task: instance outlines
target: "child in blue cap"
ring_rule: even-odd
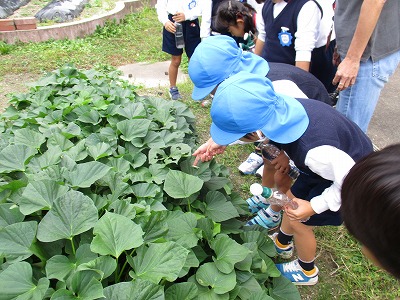
[[[289,190],[281,190],[298,204],[298,208],[285,207],[279,232],[272,235],[278,255],[286,259],[292,256],[295,242],[297,249],[298,259],[289,262],[276,265],[283,275],[297,285],[315,285],[318,281],[318,269],[315,264],[316,248],[316,240],[313,230],[314,226],[337,225],[343,224],[340,213],[341,201],[341,186],[344,178],[355,163],[373,151],[372,143],[357,125],[324,103],[310,99],[297,99],[275,92],[270,80],[262,76],[240,71],[222,82],[217,88],[211,108],[212,125],[210,129],[211,139],[196,150],[193,155],[197,157],[195,162],[209,160],[216,154],[222,153],[226,146],[248,134],[259,130],[278,147],[286,152],[300,170],[300,174]],[[272,218],[279,219],[281,207],[271,204]]]
[[[242,71],[246,71],[255,74],[266,76],[272,81],[276,90],[282,93],[295,97],[317,99],[331,105],[332,103],[327,92],[322,83],[311,74],[305,71],[288,64],[276,63],[269,63],[262,58],[252,53],[240,49],[235,40],[230,37],[223,35],[210,37],[203,41],[195,50],[191,58],[188,71],[194,86],[192,97],[195,100],[200,100],[207,96],[221,82],[232,75]],[[264,185],[269,186],[268,178],[263,175],[263,159],[255,150],[239,167],[239,171],[243,174],[257,174],[262,175],[265,181]],[[267,162],[265,166],[269,166]]]

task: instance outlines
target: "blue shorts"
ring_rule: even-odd
[[[194,19],[196,20],[182,22],[183,28],[183,33],[185,44],[184,48],[187,56],[190,58],[198,44],[201,42],[200,33],[200,28],[198,19]],[[179,56],[183,54],[183,49],[176,48],[175,43],[175,35],[164,28],[163,29],[163,36],[162,51],[175,56]],[[172,20],[172,15],[168,15],[171,22]]]
[[[306,174],[301,173],[293,185],[290,190],[296,198],[298,198],[310,201],[315,196],[321,195],[324,190],[332,185],[332,181],[330,181],[318,176],[310,176]],[[305,225],[314,226],[324,226],[329,225],[338,226],[342,224],[342,219],[340,214],[340,210],[336,212],[328,210],[318,214],[313,214],[308,221],[304,222]]]

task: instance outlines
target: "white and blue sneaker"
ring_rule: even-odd
[[[293,284],[298,285],[315,285],[318,281],[318,275],[319,271],[317,267],[315,266],[314,270],[310,271],[309,272],[302,269],[298,262],[298,260],[293,260],[295,261],[287,262],[289,263],[276,264],[276,266],[283,276],[289,279]],[[311,274],[306,274],[309,273]]]
[[[281,215],[280,213],[276,215],[269,215],[266,210],[267,209],[260,209],[255,217],[249,220],[246,224],[246,226],[258,225],[263,227],[269,230],[272,230],[278,227],[280,223],[281,219]]]
[[[279,257],[283,259],[290,259],[293,255],[294,245],[292,240],[285,248],[280,248],[276,245],[276,241],[278,234],[278,232],[276,232],[269,236],[273,241],[275,245],[275,248],[277,252]]]
[[[270,204],[269,204],[263,196],[259,195],[253,195],[253,196],[245,200],[248,205],[249,211],[254,214],[255,213],[257,213],[260,209],[264,209],[268,208]]]
[[[263,158],[259,155],[253,152],[252,152],[244,162],[240,164],[238,168],[241,174],[246,175],[255,174],[258,169],[262,164],[263,166]]]

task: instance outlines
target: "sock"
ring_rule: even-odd
[[[305,274],[309,276],[313,274],[315,270],[315,260],[313,260],[310,262],[305,262],[299,259],[298,258],[298,262],[301,267],[304,271]]]
[[[284,248],[292,241],[293,237],[293,235],[291,235],[287,234],[280,229],[276,240],[277,246],[280,248]]]
[[[267,214],[273,217],[278,217],[280,216],[280,212],[277,212],[272,209],[270,205],[266,210],[265,210]]]

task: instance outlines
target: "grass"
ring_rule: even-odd
[[[9,75],[28,74],[34,74],[38,77],[45,72],[53,70],[70,61],[80,68],[91,68],[98,65],[115,67],[130,63],[147,61],[152,62],[169,60],[169,56],[161,52],[161,28],[154,9],[145,7],[142,11],[128,16],[121,24],[109,23],[105,28],[99,29],[91,36],[81,39],[73,40],[51,41],[40,43],[19,44],[11,46],[0,42],[0,62],[0,85],[7,84],[6,79]],[[368,262],[363,256],[356,241],[350,237],[344,227],[326,227],[315,229],[318,243],[318,256],[317,261],[320,272],[320,282],[315,287],[299,287],[303,299],[321,300],[330,299],[356,300],[363,299],[392,299],[400,297],[399,282]],[[232,146],[222,155],[216,159],[231,169],[231,178],[237,191],[241,193],[242,197],[247,197],[249,193],[249,185],[258,179],[254,177],[245,177],[238,174],[237,167],[240,163],[251,152],[251,146]],[[206,141],[210,123],[209,108],[203,108],[196,102],[191,100],[192,83],[189,81],[178,85],[186,103],[197,117],[196,129],[200,141]],[[140,93],[161,93],[156,89],[147,89],[141,88]],[[187,66],[187,60],[182,65],[185,70]],[[372,227],[380,224],[371,224]],[[166,95],[166,89],[162,92]]]

